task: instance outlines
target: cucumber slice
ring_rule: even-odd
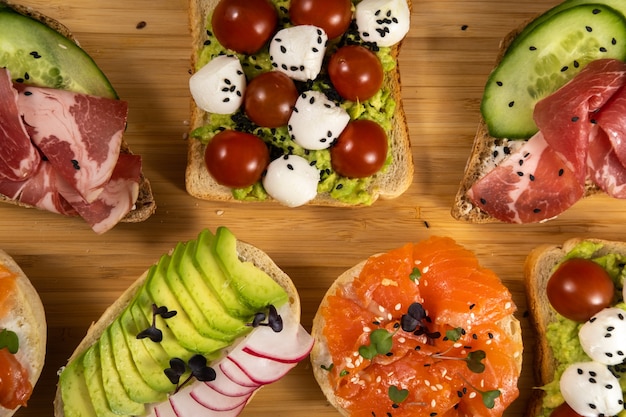
[[[107,78],[89,55],[74,42],[39,21],[16,12],[9,7],[0,5],[0,67],[6,67],[10,72],[13,80],[39,86],[67,90],[79,93],[117,99],[117,94]]]
[[[561,11],[538,25],[513,48],[508,51],[489,77],[485,89],[481,105],[481,111],[491,135],[495,137],[514,139],[528,138],[538,131],[533,118],[534,106],[538,101],[554,92],[570,80],[588,63],[596,59],[609,58],[622,60],[626,59],[626,21],[623,15],[609,7],[597,4],[575,6]]]

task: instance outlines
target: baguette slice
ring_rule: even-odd
[[[295,319],[300,320],[301,308],[299,295],[294,284],[288,275],[278,267],[272,259],[262,250],[248,243],[237,240],[237,251],[240,259],[244,261],[252,262],[256,267],[262,270],[275,280],[280,286],[284,288],[288,295],[290,308]],[[76,348],[68,360],[68,363],[78,357],[87,349],[98,340],[103,331],[115,320],[133,298],[137,291],[142,287],[148,274],[147,270],[112,304],[107,308],[99,319],[90,326],[85,336]],[[63,401],[60,387],[57,387],[54,403],[54,417],[64,417]]]
[[[13,258],[4,251],[0,250],[0,263],[16,276],[16,292],[9,297],[13,300],[11,308],[7,315],[0,318],[0,330],[5,329],[15,332],[19,339],[19,349],[16,354],[16,358],[28,372],[30,384],[34,387],[40,376],[45,362],[47,335],[47,325],[44,307],[37,291],[25,274]],[[0,417],[10,417],[20,408],[10,410],[0,406]]]
[[[138,198],[133,208],[121,221],[131,223],[141,222],[149,218],[156,210],[156,206],[151,186],[149,181],[142,172],[140,177]],[[16,4],[4,0],[0,0],[0,2],[7,5],[19,13],[30,17],[43,23],[74,42],[80,46],[79,42],[69,28],[58,21],[30,7]],[[34,208],[33,206],[16,201],[0,194],[0,202],[28,208]],[[121,153],[128,154],[133,154],[127,142],[122,138]]]
[[[328,346],[326,338],[323,333],[325,325],[325,321],[321,313],[322,309],[327,306],[329,297],[335,295],[339,289],[349,284],[359,276],[367,261],[368,260],[364,260],[347,270],[338,277],[327,291],[314,318],[312,330],[312,335],[315,339],[315,343],[310,355],[314,376],[327,400],[333,406],[344,416],[349,417],[349,412],[340,403],[339,397],[335,395],[334,389],[331,385],[328,378],[328,371],[324,368],[333,362]],[[495,323],[513,340],[518,349],[521,353],[523,344],[521,326],[519,320],[512,314]],[[521,371],[522,365],[522,355],[520,354],[516,359],[516,365],[518,376]]]
[[[400,69],[398,65],[394,69],[385,75],[384,88],[389,89],[396,103],[396,110],[391,122],[392,131],[388,133],[391,141],[392,161],[386,171],[375,175],[375,180],[368,191],[372,194],[372,200],[397,198],[407,190],[412,183],[414,170],[408,126],[402,102]],[[197,140],[190,138],[188,142],[188,160],[185,178],[187,192],[194,197],[205,200],[218,201],[239,201],[234,198],[230,188],[218,185],[207,171],[204,160],[204,151],[206,147]],[[189,7],[190,26],[192,37],[192,45],[191,68],[195,72],[199,54],[206,39],[206,21],[220,0],[190,0]],[[210,115],[197,107],[192,99],[190,104],[191,108],[190,131],[206,124],[210,119]],[[307,205],[324,206],[347,207],[353,205],[336,200],[327,193],[320,193]],[[393,59],[397,62],[402,42],[393,47],[392,52]],[[413,5],[408,0],[409,8]]]
[[[545,335],[549,324],[556,320],[556,312],[551,308],[546,292],[547,283],[556,265],[560,263],[565,255],[581,242],[586,241],[601,243],[603,247],[593,256],[600,256],[611,253],[626,254],[626,243],[596,239],[573,238],[566,241],[561,245],[541,245],[532,250],[527,257],[524,266],[524,278],[526,289],[527,302],[530,315],[530,320],[537,336],[534,361],[535,385],[540,387],[552,381],[557,364]],[[527,417],[538,416],[542,408],[542,403],[544,395],[543,390],[535,389],[528,404]]]
[[[485,121],[481,114],[473,143],[455,199],[450,213],[454,219],[474,223],[491,223],[499,221],[479,208],[468,198],[467,193],[474,184],[492,170],[498,162],[494,156],[494,151],[499,150],[506,146],[514,147],[522,141],[503,138],[496,138],[490,135]],[[503,58],[509,46],[528,24],[532,22],[534,18],[526,21],[510,32],[501,40],[497,56],[494,65],[494,69]],[[585,184],[585,192],[583,198],[602,192],[599,188],[588,179]]]

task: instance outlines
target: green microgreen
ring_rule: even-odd
[[[16,333],[12,331],[3,328],[0,332],[0,349],[5,348],[12,354],[16,354],[19,349],[19,339]]]
[[[410,392],[406,389],[401,389],[394,385],[391,385],[388,390],[388,393],[389,397],[394,404],[398,404],[406,400]]]
[[[344,370],[341,371],[339,375],[341,377],[347,376],[349,373],[348,371],[344,369]]]
[[[460,376],[465,382],[467,384],[481,396],[482,401],[486,408],[491,409],[495,406],[495,400],[501,395],[501,391],[497,389],[484,391],[480,390],[474,386],[461,375]]]
[[[320,365],[320,368],[326,371],[331,371],[334,367],[334,363],[329,364],[331,365],[323,365],[325,364]]]
[[[216,377],[216,373],[214,369],[208,366],[206,358],[202,355],[196,354],[190,358],[187,364],[180,358],[174,358],[170,360],[170,368],[165,369],[164,372],[172,384],[176,384],[176,392],[194,377],[199,381],[213,381]],[[191,374],[181,383],[180,378],[184,375],[187,370],[188,365]]]
[[[385,329],[376,329],[370,333],[369,337],[370,341],[370,344],[359,347],[359,354],[364,358],[370,360],[378,354],[385,355],[391,351],[393,340],[393,336],[395,332],[392,333]]]
[[[463,329],[460,327],[456,327],[458,328],[451,329],[447,331],[446,332],[446,338],[451,341],[455,342],[459,340],[463,334]]]
[[[434,358],[450,360],[456,360],[465,361],[468,367],[472,372],[477,373],[481,373],[485,371],[485,366],[482,362],[486,357],[486,352],[482,350],[478,350],[468,353],[467,357],[456,357],[446,356],[445,353],[437,353],[432,355]]]
[[[420,278],[421,278],[422,274],[419,268],[416,267],[415,266],[409,276],[410,280],[414,282],[419,282]]]

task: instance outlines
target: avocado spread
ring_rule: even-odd
[[[374,176],[354,179],[343,177],[334,172],[331,165],[329,149],[319,150],[307,150],[298,145],[291,139],[286,126],[278,128],[265,128],[257,126],[249,120],[240,108],[236,113],[229,115],[212,114],[209,123],[192,131],[190,136],[207,144],[214,135],[225,129],[232,129],[255,134],[265,141],[270,147],[270,156],[272,160],[284,154],[293,154],[304,157],[320,171],[320,180],[317,193],[329,193],[332,198],[342,202],[354,205],[369,205],[373,202],[370,189]],[[314,80],[306,82],[295,81],[298,91],[302,92],[310,89],[323,92],[331,99],[337,101],[348,113],[352,120],[367,119],[377,122],[386,131],[391,149],[392,118],[395,110],[396,103],[387,87],[383,86],[379,92],[371,98],[363,102],[344,101],[332,87],[328,75],[323,67],[321,74]],[[261,73],[271,71],[272,67],[267,47],[254,55],[239,54],[222,46],[212,33],[210,15],[207,19],[207,39],[197,61],[197,70],[215,57],[224,54],[239,56],[247,79],[250,80]],[[361,41],[355,28],[351,26],[346,33],[337,40],[329,41],[327,48],[327,55],[332,53],[340,44],[361,44],[373,50],[381,61],[385,74],[394,69],[396,64],[389,47],[380,47]],[[231,190],[237,200],[260,201],[269,198],[260,181],[249,187]],[[289,0],[272,0],[279,14],[279,30],[290,25],[288,13]],[[391,163],[391,152],[388,152],[386,161],[381,170],[385,171]],[[360,0],[352,0],[355,5]]]
[[[579,342],[578,333],[582,324],[557,315],[558,319],[548,325],[546,336],[555,359],[558,363],[553,380],[549,383],[542,387],[545,393],[543,404],[542,415],[547,417],[564,401],[559,388],[560,376],[570,363],[582,362],[591,360],[584,352]],[[595,256],[602,245],[598,243],[587,241],[583,241],[571,250],[562,261],[571,258],[581,258],[590,259],[603,266],[612,279],[616,288],[614,307],[620,308],[626,311],[626,304],[622,298],[622,292],[623,282],[626,277],[626,256],[618,254],[608,254],[600,256]],[[619,377],[622,392],[626,393],[626,365],[610,366],[612,372]],[[626,417],[626,411],[622,411],[618,416]]]

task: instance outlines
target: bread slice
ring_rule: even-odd
[[[323,368],[333,361],[323,332],[325,325],[325,321],[320,311],[327,306],[329,297],[336,294],[338,290],[351,282],[359,276],[367,260],[364,260],[341,274],[333,283],[324,296],[320,305],[314,318],[312,329],[312,335],[315,339],[315,343],[310,355],[314,376],[327,400],[333,406],[344,416],[349,417],[349,412],[342,407],[328,379],[328,371]],[[504,331],[519,348],[520,353],[522,349],[522,334],[520,322],[514,315],[509,315],[495,324]],[[520,354],[516,359],[516,365],[518,376],[521,371],[522,365],[522,355]]]
[[[397,198],[407,190],[413,181],[414,170],[409,132],[401,95],[401,82],[399,65],[385,75],[384,88],[388,88],[396,103],[396,109],[391,123],[392,129],[388,134],[391,142],[391,150],[392,162],[386,170],[377,174],[368,191],[372,195],[372,200]],[[188,160],[185,178],[187,192],[194,197],[205,200],[224,201],[239,201],[234,198],[230,189],[216,183],[207,170],[204,161],[204,151],[206,146],[191,137],[188,141]],[[189,7],[189,14],[192,39],[192,50],[191,63],[192,73],[196,68],[199,54],[206,39],[206,22],[219,0],[190,0]],[[207,124],[211,116],[197,107],[192,99],[190,104],[191,108],[190,131]],[[327,193],[319,193],[316,198],[309,202],[308,205],[346,207],[352,205],[334,199]],[[397,63],[402,42],[393,47],[392,55]],[[411,8],[411,0],[408,0],[409,8]]]
[[[13,300],[9,314],[0,318],[0,330],[5,329],[15,332],[18,336],[20,345],[15,358],[27,369],[31,386],[35,386],[41,374],[45,361],[47,337],[47,326],[45,312],[40,296],[31,282],[13,258],[4,251],[0,250],[0,263],[16,275],[16,292],[9,297]],[[0,406],[0,417],[11,417],[19,408],[9,410]]]
[[[241,260],[251,262],[258,268],[262,270],[275,280],[288,294],[290,308],[294,318],[300,321],[301,307],[299,295],[294,284],[288,275],[276,265],[274,261],[262,250],[248,243],[237,240],[237,252]],[[68,359],[68,363],[78,357],[87,349],[98,340],[100,336],[133,299],[135,295],[145,282],[148,272],[147,270],[125,291],[121,294],[119,298],[104,311],[100,318],[89,327],[85,336]],[[54,403],[54,417],[64,417],[63,402],[60,387],[57,387]]]
[[[520,140],[511,140],[504,138],[496,138],[490,135],[485,121],[481,114],[473,143],[451,211],[452,218],[471,223],[490,223],[499,221],[479,208],[468,198],[467,193],[474,184],[492,170],[499,162],[498,157],[494,156],[494,151],[499,151],[499,155],[503,155],[501,151],[506,146],[513,148],[524,142]],[[494,68],[498,65],[504,56],[509,46],[528,24],[532,22],[534,18],[526,21],[510,32],[501,40],[495,61]],[[588,180],[585,185],[584,198],[602,191],[595,184]]]
[[[144,221],[150,217],[156,210],[156,205],[151,186],[149,181],[142,172],[140,177],[138,198],[133,208],[121,221],[131,223]],[[0,2],[7,5],[19,13],[30,17],[43,23],[74,42],[80,46],[79,42],[69,28],[58,21],[30,7],[11,3],[5,0],[0,0]],[[16,205],[29,208],[33,208],[33,206],[16,201],[0,194],[0,202]],[[123,138],[121,148],[121,153],[128,154],[133,154],[127,142]]]
[[[557,314],[550,306],[546,291],[547,283],[555,267],[562,261],[563,257],[582,241],[601,243],[603,247],[593,256],[601,256],[612,253],[626,254],[626,243],[599,239],[591,239],[573,238],[566,241],[561,245],[541,245],[532,250],[527,256],[524,266],[524,279],[530,320],[537,336],[534,361],[535,385],[540,387],[552,381],[556,367],[559,366],[545,336],[549,323],[556,321]],[[530,399],[526,416],[531,417],[539,415],[541,410],[544,394],[542,390],[535,389]]]

